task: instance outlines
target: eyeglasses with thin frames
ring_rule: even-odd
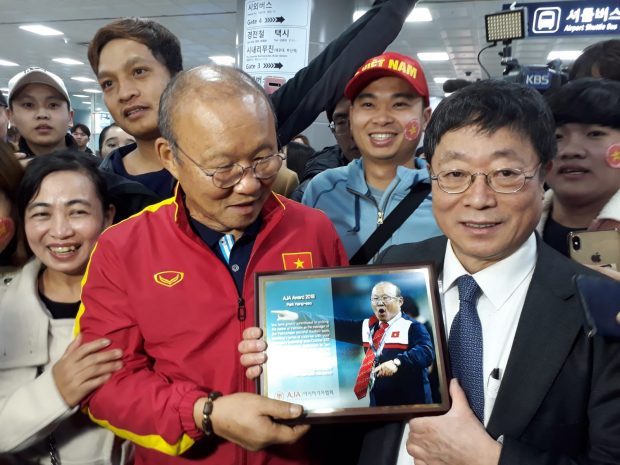
[[[465,192],[473,183],[476,177],[480,175],[485,177],[486,184],[495,192],[505,194],[509,194],[518,192],[525,186],[526,182],[536,176],[542,164],[538,164],[533,174],[527,175],[524,170],[513,168],[502,168],[493,170],[488,173],[479,172],[473,173],[469,171],[456,169],[442,171],[435,175],[431,172],[430,180],[437,182],[440,189],[449,194],[459,194]]]
[[[345,118],[341,118],[330,122],[329,125],[330,130],[335,134],[344,134],[350,131],[349,124],[349,120]]]
[[[374,296],[370,299],[373,304],[377,304],[380,302],[384,303],[389,304],[397,300],[399,298],[394,296],[382,295],[384,296]]]
[[[188,159],[206,175],[212,179],[214,185],[219,188],[225,189],[233,187],[241,181],[245,175],[246,170],[250,170],[257,179],[262,180],[266,180],[276,176],[286,156],[280,152],[261,158],[252,162],[250,166],[244,167],[237,163],[235,163],[230,166],[217,168],[210,170],[204,168],[191,157],[177,144],[173,145]]]

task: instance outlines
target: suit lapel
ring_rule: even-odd
[[[563,257],[541,241],[537,235],[538,256],[535,270],[528,290],[503,379],[487,428],[490,435],[496,438],[502,435],[519,437],[533,417],[541,404],[569,354],[576,338],[583,327],[583,319],[572,280],[575,268],[569,260]],[[387,249],[380,263],[401,263],[427,261],[434,262],[438,276],[442,271],[447,240],[443,236],[412,245],[396,246]]]
[[[538,239],[538,257],[536,266],[524,304],[505,372],[494,408],[487,427],[488,432],[495,438],[503,434],[513,437],[519,437],[536,412],[565,361],[583,324],[572,280],[573,267]]]

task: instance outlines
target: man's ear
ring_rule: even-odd
[[[69,114],[70,118],[68,126],[69,128],[73,127],[74,123],[73,122],[74,114],[73,110],[69,110]]]
[[[158,137],[155,142],[155,147],[161,163],[164,168],[171,173],[174,178],[178,180],[178,160],[172,150],[170,142],[166,139],[162,137]]]
[[[113,224],[113,219],[116,211],[116,207],[112,204],[110,204],[107,209],[104,209],[104,229],[108,227]]]
[[[432,111],[431,107],[429,106],[430,107],[426,107],[423,112],[422,130],[425,130],[431,117]]]
[[[539,177],[542,183],[543,182],[544,182],[546,176],[550,171],[551,170],[553,165],[553,161],[551,160],[542,165],[539,172]]]

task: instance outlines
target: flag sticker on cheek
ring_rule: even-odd
[[[620,143],[617,143],[610,146],[607,151],[606,158],[606,164],[612,168],[620,168]]]
[[[15,230],[15,224],[12,218],[0,218],[0,252],[2,252],[10,242],[14,236]]]
[[[420,122],[416,117],[407,123],[405,127],[404,138],[410,141],[415,141],[419,136],[421,127]]]

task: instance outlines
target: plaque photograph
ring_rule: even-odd
[[[445,353],[445,334],[438,296],[435,272],[431,264],[393,266],[371,265],[256,274],[256,303],[257,321],[268,345],[266,362],[258,382],[259,393],[271,398],[304,405],[305,415],[302,421],[312,423],[368,419],[387,420],[445,413],[449,409],[448,382]]]

